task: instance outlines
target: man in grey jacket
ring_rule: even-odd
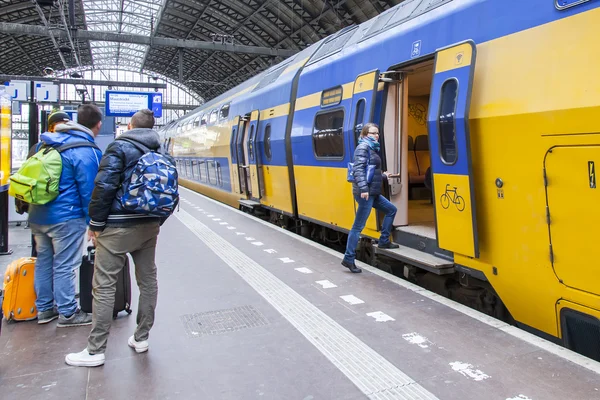
[[[127,253],[132,255],[135,265],[135,273],[140,292],[137,316],[137,328],[128,341],[128,345],[138,353],[147,352],[149,332],[153,325],[157,298],[157,273],[155,261],[155,251],[162,218],[149,215],[132,213],[124,209],[120,201],[125,189],[122,184],[127,180],[140,157],[149,150],[160,150],[159,135],[153,130],[154,122],[152,111],[146,109],[138,112],[131,119],[131,128],[108,146],[101,161],[89,208],[90,218],[90,238],[96,241],[96,253],[93,282],[93,322],[86,349],[78,353],[67,354],[65,361],[68,365],[90,367],[103,365],[105,360],[105,352],[112,320],[116,289],[118,275],[126,263]]]

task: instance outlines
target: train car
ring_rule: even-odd
[[[229,205],[256,210],[299,233],[343,248],[345,236],[353,222],[356,207],[346,175],[347,162],[351,162],[360,129],[369,120],[380,125],[384,169],[399,175],[385,183],[385,195],[398,207],[393,237],[401,248],[381,251],[371,244],[378,236],[380,217],[372,211],[360,245],[360,256],[428,288],[600,361],[600,280],[593,251],[600,214],[593,205],[598,193],[594,163],[600,160],[600,76],[596,71],[600,61],[600,47],[593,44],[600,31],[600,0],[532,0],[514,3],[500,0],[407,0],[362,24],[341,30],[213,100],[163,129],[162,134],[178,162],[183,184]]]

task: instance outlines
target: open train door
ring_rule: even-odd
[[[475,43],[469,40],[438,50],[436,54],[428,117],[428,129],[431,153],[431,168],[433,180],[435,216],[436,220],[437,241],[440,248],[471,257],[479,257],[479,252],[472,165],[471,161],[468,117],[476,56]]]
[[[239,194],[243,192],[241,190],[240,179],[238,164],[239,166],[240,162],[238,159],[237,143],[238,137],[238,125],[240,120],[239,116],[236,116],[233,121],[232,130],[231,136],[230,149],[232,164],[232,179],[233,189],[234,193]]]
[[[350,117],[350,125],[352,128],[352,138],[350,146],[351,150],[351,160],[353,157],[354,151],[358,143],[358,139],[363,126],[367,123],[373,121],[376,97],[379,78],[379,70],[375,70],[358,76],[355,80],[353,90],[352,105]],[[366,223],[365,227],[379,232],[377,216],[377,211],[373,209]],[[354,199],[354,212],[356,212],[358,205]],[[339,97],[343,96],[340,91]]]
[[[237,117],[238,121],[237,128],[237,133],[235,141],[237,161],[238,166],[237,168],[239,180],[240,194],[247,196],[249,188],[247,183],[248,179],[247,176],[248,174],[247,157],[245,153],[244,142],[245,144],[245,137],[247,134],[247,116],[241,116]]]
[[[262,196],[263,191],[261,175],[262,164],[260,158],[260,152],[257,145],[258,141],[258,128],[260,113],[258,110],[253,110],[250,117],[249,132],[247,141],[249,160],[248,159],[251,187],[251,198],[258,201]]]

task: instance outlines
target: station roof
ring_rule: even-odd
[[[0,74],[42,76],[46,67],[57,71],[95,68],[138,70],[149,74],[157,73],[180,83],[209,100],[295,53],[347,26],[364,22],[397,4],[403,0],[140,0],[0,0]],[[75,11],[70,14],[70,3]]]

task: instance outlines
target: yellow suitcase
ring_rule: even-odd
[[[32,320],[37,318],[37,310],[35,305],[36,295],[34,287],[34,280],[35,258],[24,257],[17,260],[9,264],[4,276],[4,282],[3,287],[4,297],[2,307],[3,315],[8,322],[12,320],[19,321]]]

